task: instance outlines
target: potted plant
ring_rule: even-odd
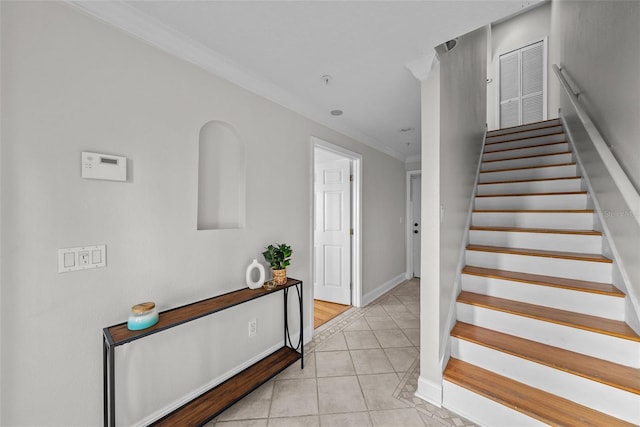
[[[277,245],[270,245],[266,247],[266,251],[262,253],[266,261],[270,264],[274,282],[279,285],[285,284],[287,280],[286,266],[290,265],[290,259],[293,251],[289,245],[284,243]]]

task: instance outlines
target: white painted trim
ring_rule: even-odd
[[[438,383],[432,382],[427,379],[420,376],[418,379],[417,390],[416,388],[415,396],[434,405],[438,407],[442,407],[442,383]]]
[[[407,157],[405,161],[405,163],[408,163],[421,161],[422,157],[421,154],[416,154],[418,155],[412,155]]]
[[[422,81],[426,80],[430,73],[433,61],[436,56],[435,51],[432,51],[423,57],[416,59],[405,64],[405,65],[417,80]]]
[[[172,55],[195,65],[305,117],[357,140],[377,150],[404,162],[405,158],[401,153],[382,142],[332,117],[325,111],[264,78],[250,70],[228,59],[204,45],[156,20],[122,1],[98,1],[64,0],[66,4],[81,11]]]
[[[405,277],[407,280],[412,278],[414,269],[413,262],[413,244],[411,218],[412,220],[411,191],[411,179],[416,176],[421,176],[422,174],[421,170],[416,171],[406,171],[406,218],[405,222],[406,226],[406,273]]]
[[[636,315],[627,320],[627,323],[638,333],[640,333],[640,302],[638,296],[635,292],[627,272],[622,263],[620,254],[611,236],[607,223],[603,220],[604,214],[588,175],[585,169],[579,152],[576,145],[570,128],[567,124],[564,115],[560,114],[560,118],[566,135],[572,151],[575,155],[577,164],[590,196],[593,203],[595,212],[598,217],[604,236],[612,254],[614,260],[613,267],[620,275],[612,274],[613,278],[620,277],[623,283],[612,283],[617,287],[624,291],[630,302]],[[636,219],[640,218],[636,215]]]
[[[197,397],[210,389],[223,382],[251,366],[282,347],[283,343],[279,343],[250,359],[242,364],[237,366],[225,373],[212,380],[181,398],[174,401],[165,407],[147,416],[143,419],[134,424],[135,426],[142,427],[147,426]]]
[[[351,275],[352,285],[352,305],[358,307],[363,307],[362,268],[362,155],[349,150],[314,136],[311,136],[311,146],[310,153],[311,157],[310,180],[310,225],[310,254],[313,254],[314,242],[313,223],[314,225],[315,203],[314,176],[315,162],[314,149],[317,147],[344,156],[351,160],[352,172],[354,178],[353,182],[352,201],[352,224],[354,232],[352,250],[352,270]],[[314,255],[310,255],[310,278],[313,285],[313,279],[315,264]],[[310,313],[311,324],[313,324],[313,312]],[[312,301],[313,299],[313,286],[311,286],[312,291]]]
[[[401,283],[405,281],[405,273],[401,273],[393,278],[377,287],[377,288],[370,291],[363,295],[362,300],[362,305],[363,307],[368,305],[372,302]]]

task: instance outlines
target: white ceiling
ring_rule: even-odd
[[[407,66],[411,63],[428,67],[433,55],[433,47],[482,26],[522,11],[541,0],[399,1],[176,1],[159,0],[133,1],[100,1],[68,0],[68,3],[157,46],[207,69],[242,86],[402,160],[416,159],[420,152],[420,85]],[[337,117],[328,114],[333,109],[344,110],[344,115]],[[333,77],[327,86],[320,77],[327,74]],[[415,129],[408,132],[399,131],[407,128]]]

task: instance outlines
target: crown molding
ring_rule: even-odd
[[[63,0],[66,4],[84,13],[100,20],[122,31],[172,55],[195,65],[211,73],[297,113],[311,120],[354,139],[401,161],[406,160],[404,155],[373,137],[328,115],[328,113],[296,96],[277,85],[198,42],[132,7],[120,0],[102,1],[74,0]]]
[[[433,61],[437,59],[435,51],[433,51],[422,57],[415,60],[411,61],[405,65],[417,80],[421,81],[426,80],[430,73],[432,67]]]

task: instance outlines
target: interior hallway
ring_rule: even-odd
[[[403,283],[365,308],[352,308],[316,330],[314,340],[305,347],[305,369],[301,370],[297,363],[290,367],[213,420],[207,427],[339,426],[448,426],[465,427],[473,424],[444,409],[437,408],[414,397],[419,371],[419,279],[413,279]]]

